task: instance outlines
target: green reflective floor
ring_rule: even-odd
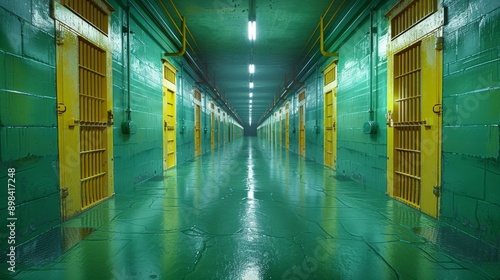
[[[19,249],[16,279],[488,279],[500,277],[499,249],[478,241],[358,183],[336,176],[331,170],[255,138],[244,138],[235,141],[216,151],[199,157],[137,187],[125,195],[118,195],[29,243]]]

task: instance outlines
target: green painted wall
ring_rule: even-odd
[[[18,244],[56,225],[60,220],[57,133],[55,54],[54,33],[54,23],[49,14],[49,1],[0,1],[0,180],[2,184],[0,195],[0,220],[7,221],[7,168],[15,168],[16,235],[16,240]],[[0,229],[0,253],[9,245],[5,241],[8,235],[7,228],[4,224]]]
[[[123,121],[127,119],[128,91],[127,34],[122,32],[122,26],[127,26],[127,14],[123,3],[111,2],[115,10],[112,15],[111,20],[112,24],[111,37],[114,43],[113,56],[113,103],[115,119],[114,126],[114,163],[115,193],[122,193],[131,187],[152,177],[163,173],[162,127],[163,123],[162,110],[162,67],[161,54],[164,49],[159,42],[166,44],[166,40],[153,30],[147,31],[151,22],[140,17],[137,11],[132,8],[130,28],[133,33],[130,38],[130,99],[131,119],[137,126],[137,131],[134,135],[123,134],[121,127]]]
[[[385,122],[385,116],[387,109],[387,60],[386,53],[388,21],[383,15],[392,7],[394,1],[390,1],[374,11],[372,24],[367,14],[361,24],[356,27],[346,41],[337,49],[339,54],[338,71],[337,112],[338,127],[337,174],[347,176],[381,192],[385,192],[386,188],[387,158],[387,132]],[[370,109],[373,111],[373,118],[378,124],[378,130],[376,134],[364,134],[363,129],[364,123],[370,120]],[[375,28],[373,34],[369,34],[371,24]],[[372,36],[373,46],[370,50],[370,37]],[[370,70],[370,59],[372,59],[372,67]],[[372,91],[370,95],[370,82],[372,86]],[[372,108],[370,108],[370,98],[372,103]]]
[[[499,134],[500,112],[500,1],[487,1],[447,0],[443,2],[447,8],[447,24],[444,29],[443,86],[443,140],[441,218],[466,231],[500,246],[500,138]]]
[[[112,27],[112,32],[111,36],[114,43],[113,56],[113,103],[115,116],[114,135],[115,192],[120,193],[150,178],[163,174],[163,130],[162,59],[164,52],[173,50],[173,45],[151,19],[142,17],[146,12],[142,10],[131,9],[131,29],[132,33],[130,44],[130,85],[131,93],[130,100],[131,118],[137,126],[137,133],[132,135],[122,134],[121,123],[127,119],[128,95],[127,91],[128,87],[127,39],[126,34],[122,33],[122,26],[127,26],[126,1],[115,1],[111,3],[115,10],[111,17]],[[177,164],[181,164],[194,158],[194,91],[196,87],[202,94],[202,113],[201,117],[202,137],[202,153],[210,151],[210,116],[207,111],[211,98],[203,87],[199,87],[196,83],[202,79],[195,76],[183,58],[170,57],[169,60],[178,70],[176,78],[177,146]],[[203,133],[206,126],[208,133]]]

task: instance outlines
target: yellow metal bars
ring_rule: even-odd
[[[421,119],[421,73],[420,42],[402,51],[394,56],[394,108],[396,112],[396,121],[394,125],[395,130],[394,151],[395,158],[394,163],[394,195],[398,198],[418,208],[420,206],[421,184],[421,128],[423,123]]]
[[[393,39],[408,30],[419,22],[427,17],[437,11],[437,0],[416,0],[395,16],[391,20],[391,38]]]
[[[82,209],[90,207],[106,197],[107,193],[107,148],[106,129],[107,125],[106,104],[106,52],[83,39],[79,37],[79,94],[80,116],[80,129],[81,191]]]
[[[99,0],[61,0],[61,3],[80,16],[95,27],[105,34],[108,34],[108,17],[112,10],[113,11],[112,7],[105,1]]]
[[[166,89],[166,106],[166,122],[166,155],[167,169],[175,166],[176,137],[175,132],[175,125],[176,121],[175,110],[175,92],[169,89]]]
[[[194,98],[195,114],[194,118],[195,124],[194,126],[195,130],[195,156],[197,156],[201,154],[201,106],[201,94],[198,90],[194,90]]]

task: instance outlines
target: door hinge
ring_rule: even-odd
[[[436,197],[440,197],[441,193],[440,186],[434,186],[433,189],[433,193]]]
[[[439,51],[443,49],[444,38],[441,36],[437,37],[436,36],[435,43],[435,49]]]
[[[432,107],[434,108],[432,109],[434,113],[440,115],[442,112],[442,104],[436,104]]]
[[[61,30],[57,30],[56,33],[56,44],[58,45],[62,45],[64,44],[64,40],[63,31]]]
[[[112,110],[108,110],[108,125],[113,125],[114,114],[113,114]]]
[[[61,198],[63,198],[63,199],[67,197],[68,197],[69,194],[68,187],[63,187],[65,188],[61,188],[60,191]]]
[[[57,106],[57,112],[58,114],[62,114],[62,113],[66,112],[66,108],[65,104],[61,103],[58,103]]]

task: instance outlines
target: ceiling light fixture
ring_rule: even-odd
[[[249,103],[252,104],[252,100],[250,98]]]
[[[256,21],[254,20],[249,20],[248,23],[248,37],[250,41],[255,41],[256,39]]]
[[[253,64],[249,64],[249,72],[250,74],[254,74],[255,72],[255,65]]]
[[[252,82],[249,83],[249,88],[252,89],[254,88],[254,83]]]
[[[253,93],[251,91],[249,94],[250,99],[251,98],[253,97]]]

